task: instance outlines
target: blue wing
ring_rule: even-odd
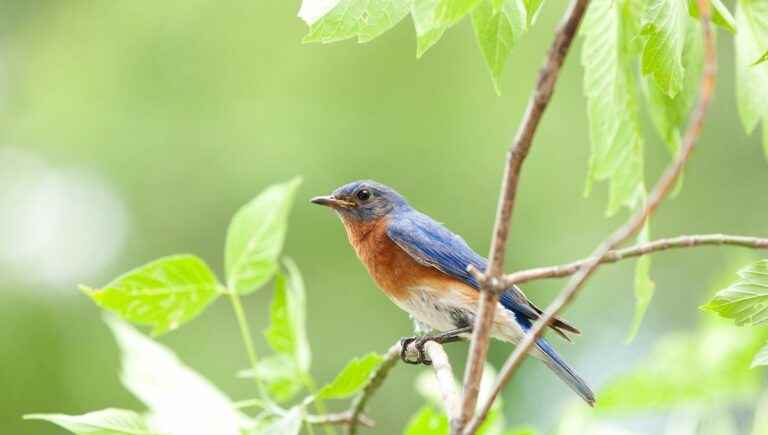
[[[479,290],[479,285],[472,275],[467,272],[467,267],[471,265],[483,272],[487,266],[487,260],[473,251],[463,239],[429,217],[416,211],[407,211],[390,220],[387,230],[388,237],[418,262],[423,265],[435,268],[446,274],[454,277]],[[500,303],[519,317],[531,320],[538,319],[542,311],[526,298],[518,287],[514,286],[500,295]],[[555,331],[567,339],[562,330],[578,334],[579,330],[560,319],[556,319],[551,325]]]

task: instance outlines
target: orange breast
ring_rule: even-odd
[[[364,223],[345,218],[344,224],[350,243],[376,283],[390,297],[401,300],[409,297],[409,288],[429,282],[438,282],[450,279],[434,268],[422,265],[417,262],[390,239],[386,233],[387,222],[383,219],[373,222]]]

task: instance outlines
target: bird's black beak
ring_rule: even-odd
[[[356,205],[354,202],[346,201],[335,197],[331,195],[327,196],[321,196],[315,197],[310,200],[311,203],[325,206],[330,207],[335,209],[346,208],[350,208]]]

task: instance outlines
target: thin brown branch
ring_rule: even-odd
[[[532,145],[532,140],[544,112],[550,100],[562,66],[583,16],[588,0],[573,0],[562,22],[557,30],[545,63],[540,72],[536,86],[531,96],[523,119],[508,153],[500,194],[489,257],[488,269],[484,271],[487,278],[482,280],[481,295],[466,367],[460,417],[457,426],[451,430],[453,434],[458,434],[474,412],[479,391],[479,387],[487,352],[491,327],[497,302],[497,282],[502,273],[511,219],[514,210],[517,188],[522,167]]]
[[[368,401],[379,388],[399,359],[401,346],[399,342],[391,346],[384,356],[384,361],[371,376],[362,391],[354,400],[348,412],[350,420],[347,430],[347,435],[352,435],[356,434],[358,425],[361,421],[360,418]]]
[[[662,202],[681,173],[693,150],[702,128],[705,116],[709,106],[714,88],[716,73],[715,49],[712,32],[709,21],[709,0],[698,0],[704,38],[705,52],[705,65],[699,91],[699,99],[693,113],[691,122],[684,137],[682,145],[674,162],[666,169],[652,191],[644,207],[631,217],[628,222],[619,228],[594,250],[588,262],[581,267],[558,297],[549,305],[541,317],[534,325],[528,335],[521,341],[505,363],[490,396],[482,405],[479,412],[466,428],[465,434],[473,434],[484,420],[493,402],[519,366],[527,352],[541,335],[549,323],[574,297],[588,279],[600,265],[604,257],[614,248],[640,230],[647,219]]]
[[[754,249],[768,249],[768,238],[763,238],[718,234],[707,234],[703,235],[686,235],[656,240],[617,250],[611,250],[600,260],[600,264],[613,263],[666,250],[707,246],[731,245]],[[595,259],[593,258],[586,258],[569,263],[553,266],[536,268],[524,270],[505,275],[501,281],[503,287],[511,287],[512,285],[540,279],[566,277],[574,274]]]
[[[424,348],[432,363],[437,379],[444,405],[451,427],[457,426],[460,409],[460,399],[457,382],[455,378],[450,362],[444,350],[442,345],[432,341],[428,341]]]
[[[308,423],[320,425],[328,425],[351,426],[353,423],[361,425],[365,427],[371,428],[375,426],[375,422],[364,414],[360,413],[355,418],[350,410],[345,412],[317,415],[306,415],[305,418]]]

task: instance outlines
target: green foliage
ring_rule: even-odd
[[[650,275],[651,257],[646,255],[639,258],[636,263],[634,282],[635,304],[635,311],[631,327],[626,340],[628,343],[634,340],[639,330],[648,307],[655,291],[655,284]],[[638,243],[644,243],[649,241],[650,227],[649,223],[646,223],[637,239]]]
[[[642,68],[643,74],[651,74],[663,93],[672,98],[681,90],[683,85],[684,69],[682,63],[682,57],[688,18],[687,2],[676,0],[652,0],[643,19],[642,34],[647,37],[642,54]]]
[[[765,125],[768,118],[768,63],[759,63],[755,65],[756,60],[760,60],[768,45],[768,2],[761,0],[739,0],[736,9],[736,18],[738,30],[735,38],[736,52],[736,88],[739,111],[743,125],[747,133],[751,134],[759,122],[763,120],[763,142],[766,153],[768,157],[768,136]]]
[[[300,406],[296,406],[280,417],[267,427],[258,435],[295,435],[299,434],[303,420],[303,410]]]
[[[636,369],[619,377],[605,386],[598,395],[597,410],[603,412],[631,412],[668,409],[695,404],[721,404],[753,398],[759,390],[761,382],[761,373],[749,369],[752,357],[764,340],[761,335],[749,330],[739,330],[720,324],[705,327],[698,333],[670,334],[657,341],[647,359],[638,364]]]
[[[767,51],[752,65],[754,66],[758,65],[766,61],[768,61],[768,51]]]
[[[230,291],[246,294],[260,287],[274,275],[278,267],[278,259],[282,249],[287,229],[287,220],[296,190],[301,182],[300,177],[287,182],[270,186],[236,213],[228,229],[225,252],[227,284]]]
[[[289,276],[279,273],[275,281],[275,291],[270,311],[270,326],[264,333],[268,342],[275,351],[289,358],[290,363],[302,373],[307,373],[310,367],[311,357],[310,349],[306,334],[306,322],[305,318],[306,302],[304,283],[297,266],[292,260],[287,259],[284,263]]]
[[[75,416],[60,414],[33,414],[25,415],[24,419],[35,420],[45,420],[60,426],[77,435],[154,435],[159,433],[150,431],[143,417],[133,411],[111,408]]]
[[[759,366],[764,366],[768,365],[768,344],[764,345],[755,356],[752,361],[751,367],[753,368]]]
[[[608,215],[613,214],[623,205],[634,208],[644,194],[643,173],[643,145],[638,118],[638,101],[632,86],[634,78],[632,69],[629,63],[632,57],[636,55],[631,31],[635,26],[629,8],[631,3],[609,0],[595,0],[590,2],[582,31],[584,38],[582,61],[584,68],[584,90],[587,100],[592,148],[587,183],[588,194],[594,181],[609,180],[611,185]]]
[[[440,40],[448,26],[438,23],[434,15],[435,8],[437,4],[437,0],[414,0],[411,9],[411,13],[415,29],[417,41],[417,57],[421,57],[430,48]]]
[[[484,0],[437,0],[437,3],[434,14],[437,22],[444,25],[453,25],[469,13]]]
[[[500,78],[511,52],[512,48],[527,29],[527,13],[522,0],[505,0],[496,11],[491,0],[483,0],[472,13],[472,21],[477,41],[481,49],[484,58],[490,70],[496,91],[500,94]]]
[[[710,9],[712,20],[712,22],[732,33],[736,33],[736,22],[733,16],[721,0],[712,0]],[[699,13],[698,0],[689,0],[688,3],[689,12],[692,17],[696,18],[700,17]]]
[[[447,416],[444,413],[437,411],[433,405],[425,405],[411,418],[404,431],[404,435],[444,435],[449,433],[449,424]]]
[[[283,355],[272,355],[259,359],[255,367],[238,372],[238,377],[257,379],[263,382],[267,390],[269,396],[274,400],[281,403],[293,399],[301,390],[303,386],[302,377],[307,375],[298,371],[295,362],[289,358]]]
[[[318,42],[327,43],[339,41],[351,38],[357,38],[358,42],[362,43],[370,41],[396,25],[407,15],[410,9],[411,0],[340,0],[328,13],[316,21],[311,23],[308,33],[303,39],[304,43]]]
[[[723,317],[735,320],[737,325],[759,325],[768,322],[768,285],[768,260],[762,260],[738,271],[741,280],[718,292],[711,301],[701,308],[712,311]]]
[[[317,396],[322,399],[339,399],[349,397],[359,391],[364,385],[374,370],[380,366],[384,359],[380,354],[374,353],[370,353],[360,358],[356,358],[349,362],[333,380],[332,382],[322,387]]]
[[[100,306],[114,312],[123,318],[135,323],[153,326],[153,335],[158,335],[174,329],[198,315],[205,307],[220,295],[220,286],[213,273],[200,258],[190,255],[176,255],[157,260],[126,273],[100,289],[91,289],[87,287],[81,287],[86,294]]]

